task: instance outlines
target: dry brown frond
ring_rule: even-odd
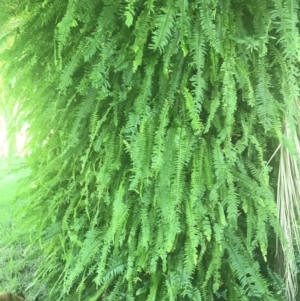
[[[291,154],[289,150],[281,145],[278,181],[277,195],[278,217],[283,230],[283,236],[285,241],[277,244],[277,254],[282,254],[284,263],[283,269],[286,288],[286,296],[289,300],[294,301],[297,293],[297,271],[294,246],[300,251],[300,235],[298,228],[298,224],[300,216],[300,175],[296,156]],[[298,135],[295,131],[291,131],[287,122],[284,125],[284,134],[288,139],[293,139],[297,154],[300,154],[300,143]],[[281,245],[281,250],[279,249]]]

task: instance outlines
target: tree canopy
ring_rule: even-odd
[[[30,127],[27,131],[27,163],[32,173],[22,185],[20,196],[24,202],[22,225],[28,232],[37,257],[45,259],[36,273],[36,280],[48,286],[50,298],[57,300],[204,300],[295,300],[297,285],[295,240],[298,234],[294,232],[298,216],[291,225],[289,217],[295,205],[281,201],[282,211],[278,211],[276,188],[295,185],[292,175],[288,184],[283,177],[277,184],[278,175],[289,168],[279,155],[283,152],[297,161],[299,118],[299,64],[300,54],[298,1],[238,0],[146,0],[52,0],[36,1],[0,1],[0,56],[5,96],[18,102],[22,113],[18,124],[29,123]],[[274,258],[276,239],[285,264],[279,267],[287,277],[283,281]]]

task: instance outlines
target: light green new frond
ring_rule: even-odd
[[[127,4],[125,8],[125,14],[124,12],[125,18],[125,23],[129,28],[133,23],[133,19],[135,14],[134,9],[134,5],[136,1],[137,0],[126,0]]]
[[[210,222],[208,216],[204,216],[202,220],[201,229],[201,231],[208,242],[210,242],[212,238],[212,227]]]

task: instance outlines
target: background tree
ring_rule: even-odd
[[[289,251],[297,240],[297,215],[292,220],[279,218],[294,210],[294,203],[287,203],[282,215],[277,213],[275,192],[277,187],[292,187],[293,178],[287,186],[277,184],[279,153],[275,153],[278,145],[293,158],[297,156],[299,42],[298,21],[299,17],[298,2],[294,0],[274,1],[213,0],[173,1],[106,0],[32,1],[1,2],[6,21],[20,17],[20,24],[9,31],[4,38],[13,37],[14,42],[8,50],[2,51],[3,72],[7,88],[12,78],[16,78],[15,86],[8,95],[15,99],[22,95],[20,123],[28,121],[28,165],[32,171],[20,195],[24,201],[22,227],[30,233],[32,250],[36,250],[35,258],[45,258],[36,275],[36,282],[47,283],[50,299],[63,300],[276,300],[295,299],[297,286],[296,253]],[[275,238],[286,267],[285,292],[279,276],[275,272]],[[284,162],[279,166],[291,170]]]

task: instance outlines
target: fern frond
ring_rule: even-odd
[[[137,0],[126,0],[127,4],[125,8],[125,14],[124,12],[125,18],[125,24],[129,27],[131,26],[133,22],[133,18],[135,14],[134,11],[134,5],[136,1]]]
[[[263,125],[266,131],[267,131],[271,128],[273,121],[273,116],[272,114],[274,110],[273,105],[274,107],[274,103],[273,98],[270,92],[271,83],[270,82],[270,78],[265,68],[266,63],[262,60],[258,63],[257,70],[257,79],[258,83],[256,89],[257,108],[260,121]]]
[[[133,49],[134,53],[135,51],[135,57],[133,63],[133,71],[135,72],[140,65],[141,65],[143,56],[144,54],[144,49],[147,41],[148,35],[149,29],[150,31],[151,25],[152,17],[147,10],[144,10],[139,16],[135,24],[135,28],[134,32],[136,37],[134,42]]]
[[[168,6],[160,10],[165,14],[161,14],[156,17],[154,21],[153,21],[157,28],[156,29],[153,33],[152,36],[152,43],[149,48],[156,50],[157,48],[161,52],[163,52],[163,50],[166,46],[172,34],[172,30],[174,25],[175,17],[174,7],[173,7],[172,3],[168,3]]]
[[[241,284],[244,291],[251,297],[263,297],[267,299],[271,297],[268,293],[268,289],[266,281],[261,276],[259,271],[259,267],[257,262],[251,262],[251,258],[247,252],[243,247],[241,240],[236,237],[235,240],[235,245],[232,245],[226,241],[225,245],[229,255],[229,263],[231,268],[234,273],[238,278]]]
[[[80,61],[82,57],[82,53],[84,46],[84,45],[82,42],[80,46],[79,44],[79,48],[72,57],[70,61],[64,68],[62,71],[61,77],[61,81],[59,87],[60,90],[62,91],[66,89],[68,87],[72,85],[73,79],[72,81],[72,76],[78,67],[80,63]]]
[[[217,53],[221,53],[221,45],[217,35],[216,26],[213,21],[214,17],[213,7],[210,5],[209,1],[204,0],[200,5],[200,14],[201,26],[203,30],[207,40]]]
[[[61,21],[61,22],[58,23],[58,40],[59,44],[58,45],[59,53],[61,53],[62,49],[65,45],[66,43],[72,27],[76,26],[76,20],[75,16],[78,0],[69,0],[68,3],[66,12],[64,16]]]
[[[199,103],[195,101],[194,97],[191,94],[186,87],[183,92],[183,93],[185,100],[186,107],[188,111],[189,116],[191,120],[191,124],[193,129],[195,133],[195,135],[200,135],[202,128],[202,126],[200,118],[200,113],[201,107]]]
[[[159,116],[159,120],[160,120],[159,126],[155,134],[154,140],[154,144],[152,158],[152,162],[151,167],[154,172],[157,172],[163,165],[163,154],[165,150],[165,143],[164,143],[166,132],[166,128],[169,122],[169,105],[168,101],[165,101],[165,103],[163,107]]]

